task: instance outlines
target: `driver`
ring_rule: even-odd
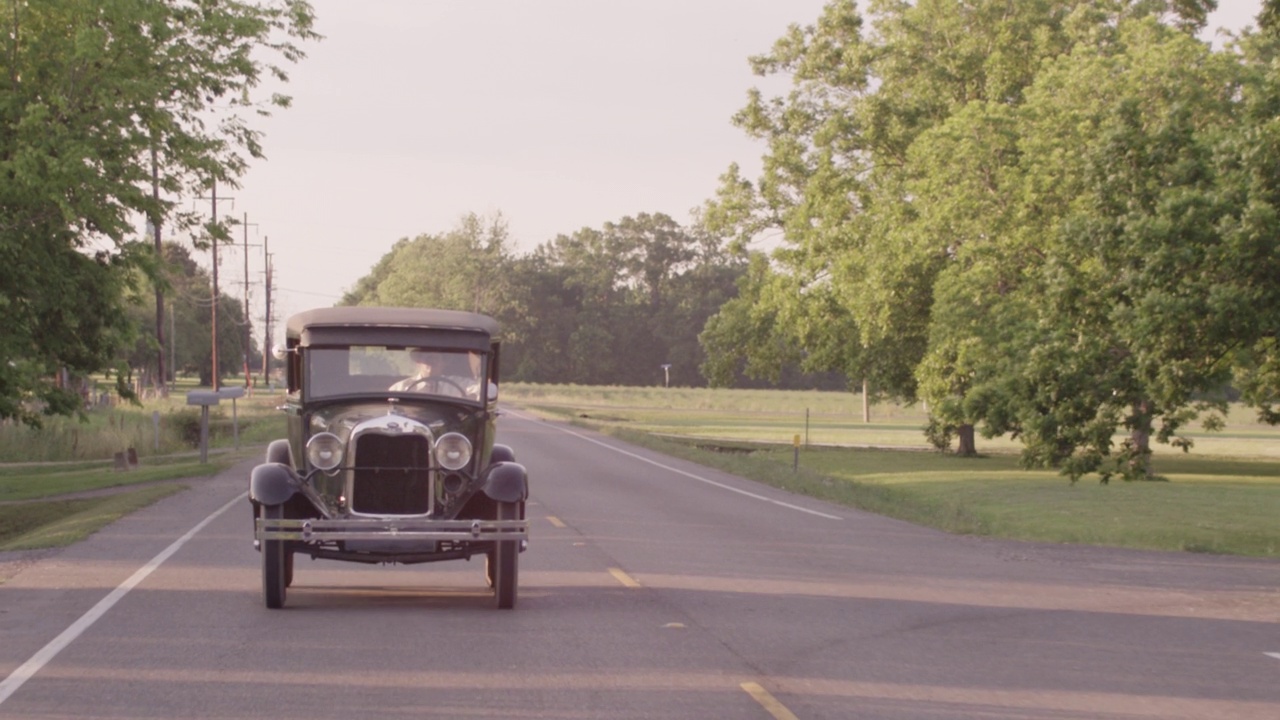
[[[398,392],[420,392],[459,397],[463,397],[463,392],[456,382],[452,381],[441,372],[444,359],[442,353],[418,349],[410,351],[410,357],[416,365],[415,374],[392,385],[388,390]]]

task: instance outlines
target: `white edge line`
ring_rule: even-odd
[[[545,423],[550,427],[583,440],[663,469],[710,485],[755,499],[831,520],[842,520],[842,517],[818,511],[767,497],[708,479],[664,464],[586,436],[553,423]],[[508,410],[504,411],[526,420],[534,420],[534,418]]]
[[[19,667],[0,683],[0,704],[2,704],[64,649],[97,621],[135,587],[153,572],[196,534],[219,516],[235,505],[243,501],[248,493],[243,493],[207,517],[157,555],[111,592],[65,630]]]
[[[1275,659],[1280,660],[1280,652],[1265,652],[1264,654]]]

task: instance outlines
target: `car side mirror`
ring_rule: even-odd
[[[488,382],[486,401],[489,404],[496,404],[498,400],[498,385],[492,382]]]
[[[286,359],[289,353],[285,346],[277,344],[272,347],[272,356],[276,359],[282,361]]]

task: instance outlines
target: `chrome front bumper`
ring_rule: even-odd
[[[403,518],[392,519],[372,518],[344,519],[271,519],[257,518],[255,528],[255,540],[281,540],[311,542],[323,542],[347,540],[416,541],[422,540],[472,542],[503,541],[525,541],[528,537],[529,520],[442,520]]]

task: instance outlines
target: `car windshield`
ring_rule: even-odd
[[[416,348],[398,348],[379,346],[313,347],[306,352],[308,371],[308,395],[312,398],[337,395],[401,393],[450,397],[480,401],[485,357],[480,352]]]

